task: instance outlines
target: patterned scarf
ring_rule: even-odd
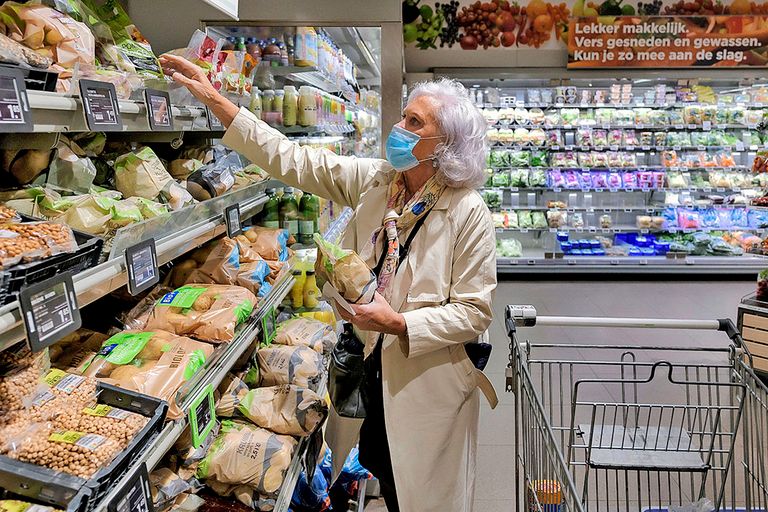
[[[446,187],[438,180],[436,175],[431,177],[414,195],[406,204],[406,188],[403,173],[399,173],[389,186],[389,197],[382,227],[377,229],[372,236],[372,243],[375,248],[379,242],[381,234],[385,232],[387,239],[387,252],[378,277],[378,291],[389,303],[392,293],[392,279],[397,270],[400,256],[400,247],[399,234],[411,227],[422,217],[426,215],[436,203]]]

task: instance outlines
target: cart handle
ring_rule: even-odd
[[[535,307],[531,305],[507,305],[505,317],[507,330],[513,333],[517,327],[544,326],[583,327],[610,327],[680,329],[714,330],[726,332],[731,337],[739,333],[729,319],[713,320],[683,319],[600,317],[546,316],[538,316]]]

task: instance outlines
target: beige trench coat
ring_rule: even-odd
[[[408,337],[386,336],[383,343],[382,368],[385,419],[400,509],[404,512],[469,512],[473,504],[480,387],[494,408],[497,401],[491,382],[469,361],[463,344],[474,340],[488,328],[492,318],[492,296],[496,286],[495,235],[490,214],[475,190],[449,188],[441,197],[413,241],[406,260],[396,274],[391,305],[406,318]],[[225,134],[223,142],[285,183],[313,193],[354,209],[354,217],[345,234],[343,245],[367,256],[368,265],[373,268],[380,253],[371,246],[371,235],[382,223],[390,180],[395,172],[385,160],[344,157],[294,144],[243,108]],[[369,336],[368,353],[377,336]]]

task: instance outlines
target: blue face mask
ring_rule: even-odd
[[[413,150],[420,140],[443,138],[443,136],[422,137],[399,126],[395,125],[390,133],[386,142],[386,157],[395,170],[402,172],[406,171],[415,167],[421,162],[434,159],[431,157],[423,160],[419,160],[413,155]]]

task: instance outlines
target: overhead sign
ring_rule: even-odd
[[[568,38],[568,69],[593,68],[688,68],[711,67],[768,67],[768,16],[746,15],[742,16],[601,16],[572,18],[569,25]]]

